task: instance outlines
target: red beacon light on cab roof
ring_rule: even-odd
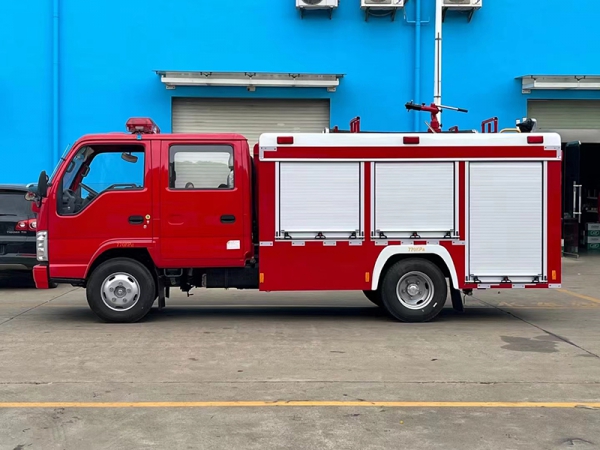
[[[130,118],[126,123],[126,127],[127,131],[131,133],[142,134],[160,134],[160,128],[154,123],[152,119],[148,118]]]

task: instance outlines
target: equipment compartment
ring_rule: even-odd
[[[454,162],[378,162],[374,164],[372,187],[374,199],[372,236],[376,238],[384,236],[390,238],[398,237],[409,238],[415,233],[421,238],[455,238],[456,223],[456,171]]]
[[[547,229],[545,188],[544,163],[540,162],[470,162],[468,172],[468,255],[470,280],[488,282],[507,282],[528,283],[545,280],[544,256]]]
[[[300,238],[305,239],[344,239],[361,237],[363,233],[362,219],[363,201],[362,182],[363,164],[356,162],[280,162],[277,170],[276,203],[276,224],[277,238],[282,239]]]

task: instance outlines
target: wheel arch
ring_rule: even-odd
[[[458,278],[456,268],[450,254],[447,249],[439,245],[425,245],[421,246],[399,245],[392,245],[384,248],[376,260],[373,271],[373,275],[371,285],[372,290],[377,290],[380,284],[382,276],[387,271],[390,266],[403,259],[418,258],[428,260],[435,264],[440,268],[445,277],[450,279],[452,287],[458,289]],[[414,251],[417,247],[420,251]]]
[[[85,276],[87,280],[93,271],[101,264],[111,259],[120,258],[129,258],[138,261],[146,267],[155,278],[156,267],[152,258],[147,248],[140,247],[138,248],[111,248],[97,255],[90,266],[89,266]]]

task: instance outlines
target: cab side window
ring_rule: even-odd
[[[225,190],[234,188],[234,166],[233,147],[226,145],[172,145],[169,151],[169,188],[180,190],[211,190],[216,189]]]
[[[82,146],[69,163],[61,181],[60,189],[61,193],[58,198],[58,214],[63,215],[74,215],[79,213],[83,210],[104,192],[120,190],[142,190],[144,186],[145,164],[145,149],[143,145],[99,145]]]

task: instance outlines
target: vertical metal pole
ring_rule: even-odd
[[[443,3],[442,0],[436,0],[435,29],[435,50],[434,73],[434,103],[441,106],[442,94],[442,88],[441,84],[442,76],[442,7]]]
[[[416,102],[420,102],[420,94],[421,86],[420,88],[421,68],[421,0],[415,0],[415,7],[416,11],[415,32],[415,87],[414,98]],[[414,120],[414,132],[419,131],[420,127],[419,114],[413,114]]]
[[[59,152],[59,72],[59,18],[60,0],[53,0],[53,24],[52,28],[53,32],[52,41],[53,45],[52,52],[53,69],[52,74],[52,87],[53,123],[52,127],[53,149],[52,154],[54,159],[53,164],[58,163],[60,156]]]

